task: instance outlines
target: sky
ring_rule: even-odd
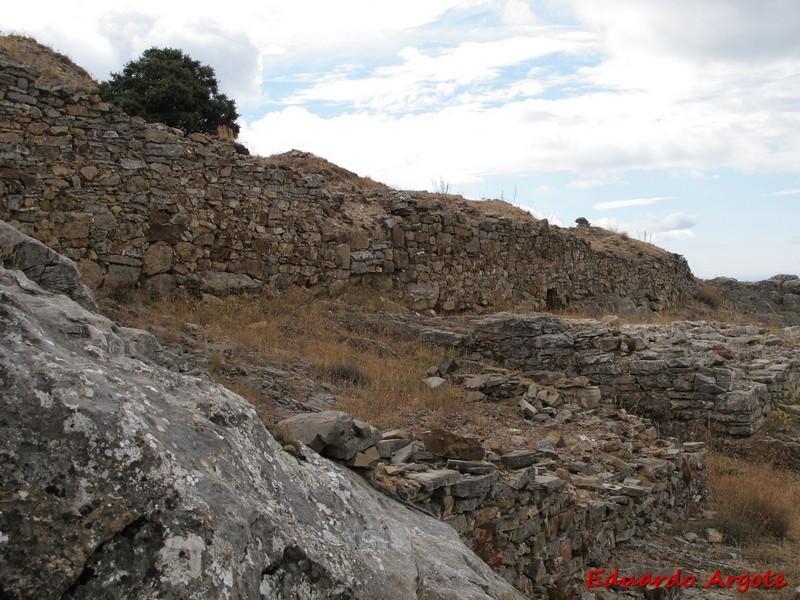
[[[222,92],[236,101],[240,116],[240,140],[256,154],[267,155],[297,149],[312,152],[348,169],[401,189],[439,191],[446,189],[473,199],[500,198],[560,226],[573,227],[578,216],[684,255],[696,276],[758,280],[780,273],[800,274],[800,4],[797,0],[389,0],[277,0],[177,3],[147,0],[52,2],[17,2],[3,7],[0,32],[29,35],[65,54],[102,81],[151,46],[176,47],[215,69]]]

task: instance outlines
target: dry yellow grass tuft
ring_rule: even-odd
[[[765,463],[758,463],[711,452],[708,457],[709,475],[710,507],[717,515],[707,523],[724,534],[726,543],[739,547],[744,557],[756,564],[784,574],[789,583],[795,585],[800,581],[800,565],[797,561],[800,550],[800,474]],[[753,591],[753,595],[773,598],[777,596]]]
[[[697,299],[713,309],[719,308],[724,304],[724,299],[718,289],[709,284],[704,284],[697,293]]]
[[[297,150],[293,150],[280,154],[271,155],[267,158],[270,163],[291,168],[305,174],[323,175],[330,186],[337,183],[354,184],[365,190],[374,189],[389,189],[387,186],[368,177],[360,176],[323,158],[310,153]]]
[[[441,419],[465,409],[462,394],[454,388],[430,389],[422,383],[427,369],[448,357],[443,349],[422,342],[412,335],[401,335],[394,329],[379,330],[358,317],[359,307],[384,305],[391,310],[398,310],[398,306],[381,300],[379,296],[356,290],[338,299],[319,299],[302,290],[294,290],[277,297],[257,296],[232,296],[221,302],[205,302],[189,298],[167,301],[153,300],[142,313],[148,319],[158,314],[167,337],[177,341],[184,322],[199,325],[207,338],[258,355],[261,360],[296,360],[310,366],[310,376],[320,382],[334,383],[342,392],[340,408],[376,425],[396,426],[407,424],[421,414]],[[233,389],[258,406],[265,408],[253,389]],[[231,382],[220,376],[219,381],[233,387]],[[130,323],[135,326],[147,326],[153,323]],[[220,355],[216,362],[230,360]],[[215,372],[213,355],[211,369]]]
[[[750,462],[711,452],[708,459],[709,469],[709,483],[713,502],[718,513],[719,524],[732,541],[745,545],[755,543],[766,537],[782,540],[794,538],[800,542],[800,508],[797,503],[800,498],[800,476],[772,465]]]

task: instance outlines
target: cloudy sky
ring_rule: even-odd
[[[3,7],[1,31],[30,35],[66,54],[101,81],[152,45],[178,47],[215,68],[223,91],[238,102],[242,128],[240,139],[256,153],[266,155],[295,148],[311,151],[358,173],[404,189],[448,189],[472,198],[502,198],[565,227],[581,216],[685,255],[697,276],[760,279],[779,273],[800,273],[800,4],[797,0],[389,0],[195,1],[189,9],[171,1],[83,0],[79,2],[18,2]]]

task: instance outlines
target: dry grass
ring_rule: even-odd
[[[378,305],[383,303],[379,296],[357,291],[338,299],[318,299],[299,289],[274,298],[263,296],[231,296],[223,302],[207,302],[186,298],[175,301],[140,301],[142,320],[159,319],[166,338],[178,341],[184,323],[198,324],[207,338],[240,350],[252,360],[254,352],[258,361],[294,361],[307,366],[308,375],[316,381],[332,383],[342,391],[339,408],[379,426],[399,426],[418,419],[421,415],[440,419],[465,409],[462,393],[455,388],[431,390],[422,383],[427,369],[448,357],[443,349],[422,342],[412,335],[402,335],[393,329],[378,330],[359,317],[359,303]],[[234,389],[257,406],[264,408],[257,392],[251,389]],[[231,360],[218,352],[211,357],[211,372],[222,372],[222,362]],[[234,382],[221,375],[219,380],[232,388]],[[152,323],[140,322],[131,325],[146,327]],[[234,365],[226,364],[224,370],[229,372]],[[397,306],[389,303],[388,307],[396,310]]]
[[[797,503],[800,498],[800,479],[797,475],[769,464],[760,464],[713,453],[709,457],[709,483],[721,530],[733,541],[743,545],[749,545],[767,538],[782,540],[793,539],[800,541],[800,508]]]
[[[235,141],[236,135],[234,131],[229,127],[225,125],[219,125],[217,128],[217,138],[221,140],[231,142]]]
[[[612,251],[615,255],[632,259],[636,259],[645,254],[661,257],[667,256],[669,252],[653,244],[630,237],[627,232],[618,232],[600,227],[578,227],[571,230],[575,236],[588,241],[594,251],[607,253]]]
[[[374,188],[388,190],[387,186],[368,177],[364,177],[332,163],[325,159],[308,152],[293,150],[288,152],[269,156],[268,161],[273,164],[289,167],[307,175],[313,174],[324,176],[329,186],[336,183],[343,184],[354,184],[366,190]]]
[[[714,309],[720,308],[724,304],[724,299],[720,292],[714,287],[708,284],[704,284],[697,293],[697,299],[701,302]]]
[[[745,559],[760,567],[784,574],[790,585],[796,585],[800,578],[800,564],[797,560],[800,552],[800,475],[769,464],[752,462],[712,452],[708,458],[709,474],[710,508],[716,512],[716,516],[708,522],[708,526],[718,529],[725,537],[727,543],[738,547]],[[749,592],[758,597],[759,592]]]
[[[97,84],[85,69],[78,66],[67,56],[29,37],[13,34],[0,36],[0,52],[12,60],[17,61],[39,70],[41,73],[36,83],[49,84],[65,83],[78,89],[93,89]]]

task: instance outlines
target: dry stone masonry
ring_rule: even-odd
[[[34,83],[36,72],[0,57],[0,218],[77,262],[87,282],[103,295],[140,286],[164,294],[178,287],[216,294],[244,291],[280,290],[290,286],[316,287],[335,294],[354,282],[392,289],[415,309],[463,310],[526,297],[538,307],[589,306],[625,303],[633,310],[647,312],[673,307],[693,292],[695,284],[684,258],[649,246],[622,253],[521,213],[507,216],[508,204],[494,210],[456,197],[395,191],[376,184],[368,185],[352,174],[336,167],[310,174],[242,153],[241,146],[153,124],[123,113],[93,95],[62,86],[48,87]]]
[[[554,372],[574,379],[581,398],[601,397],[612,400],[659,423],[662,431],[685,439],[709,429],[713,432],[748,436],[756,431],[777,407],[794,414],[800,401],[800,356],[797,351],[800,328],[769,329],[765,327],[708,322],[677,321],[666,325],[623,325],[615,316],[599,321],[588,319],[567,320],[547,315],[529,316],[500,315],[486,318],[476,324],[472,335],[436,330],[423,331],[422,339],[454,347],[525,373],[535,381],[526,395],[527,401],[554,404],[536,382],[547,381]],[[569,383],[561,383],[560,397],[572,394]],[[595,390],[587,392],[583,384],[591,384]]]
[[[703,501],[705,486],[705,444],[657,438],[652,423],[606,405],[589,409],[568,401],[563,405],[577,415],[571,429],[555,428],[532,448],[523,448],[500,455],[484,448],[479,440],[440,429],[430,431],[417,440],[404,430],[386,431],[382,436],[374,429],[342,412],[331,411],[297,415],[280,423],[281,437],[301,442],[324,455],[363,470],[365,476],[388,495],[450,524],[479,556],[528,597],[546,597],[547,590],[581,590],[585,568],[607,564],[617,544],[649,532],[666,530]]]

